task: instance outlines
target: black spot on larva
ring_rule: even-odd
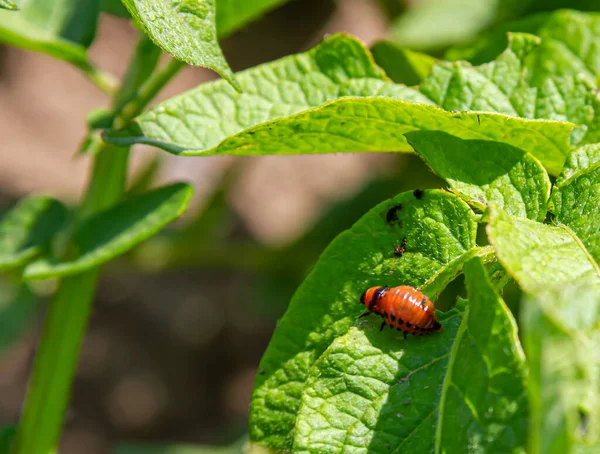
[[[404,321],[401,319],[398,319],[398,323],[400,327],[401,326],[404,324]]]
[[[403,205],[399,204],[389,209],[386,215],[386,219],[387,223],[392,223],[398,221],[399,221],[397,213],[398,213],[398,211],[402,210],[402,206]]]
[[[406,322],[406,326],[407,328],[411,328],[412,324],[410,322]]]
[[[421,199],[423,197],[424,193],[424,191],[420,189],[415,189],[413,192],[414,197],[418,199]]]
[[[394,315],[391,315],[390,318],[392,322],[395,322],[396,318]]]

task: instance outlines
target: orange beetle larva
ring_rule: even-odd
[[[418,290],[409,286],[400,286],[392,288],[379,286],[368,289],[362,294],[360,302],[370,311],[360,317],[374,313],[380,315],[384,318],[381,329],[386,325],[403,332],[406,339],[407,334],[422,335],[442,331],[442,326],[437,319],[434,305],[428,297]]]

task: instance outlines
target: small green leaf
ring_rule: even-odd
[[[78,0],[31,0],[21,4],[21,11],[16,14],[10,11],[0,11],[0,42],[24,49],[43,53],[69,62],[87,71],[94,71],[87,59],[87,48],[94,40],[96,31],[97,21],[100,11],[100,0],[93,0],[83,3]]]
[[[19,10],[19,8],[16,4],[9,0],[0,0],[0,7],[1,9],[5,9],[11,11],[15,11]]]
[[[567,179],[584,170],[596,163],[600,162],[600,144],[587,144],[589,145],[584,145],[572,151],[570,155],[568,156],[562,171],[556,182],[557,185],[562,185]]]
[[[540,13],[499,27],[463,47],[449,51],[446,57],[452,60],[465,59],[477,64],[492,60],[506,48],[507,32],[524,32],[539,36],[542,44],[527,60],[528,77],[531,84],[537,86],[551,76],[575,76],[581,74],[591,83],[595,82],[596,75],[600,72],[600,14],[583,12],[572,10],[560,10],[549,13]]]
[[[490,221],[487,227],[489,241],[494,247],[499,260],[510,275],[514,277],[524,290],[531,293],[549,285],[566,285],[570,283],[587,283],[600,289],[600,270],[573,232],[565,226],[551,226],[525,219],[511,216],[493,204],[490,210]]]
[[[238,85],[218,43],[215,18],[216,0],[122,0],[132,15],[142,26],[146,32],[159,47],[176,58],[191,65],[204,67],[212,69],[238,89]]]
[[[182,214],[186,208],[192,193],[192,187],[186,184],[179,183],[148,192],[127,200],[108,210],[100,213],[85,221],[74,235],[74,241],[78,254],[74,261],[60,262],[50,258],[44,258],[32,263],[25,269],[24,277],[31,280],[59,277],[79,273],[97,266],[118,256],[155,234]]]
[[[545,218],[551,186],[548,176],[542,165],[534,158],[522,150],[504,143],[479,140],[462,140],[441,131],[415,131],[405,134],[408,140],[415,150],[435,172],[449,183],[450,187],[472,200],[486,206],[494,201],[509,214],[541,221]]]
[[[518,338],[516,322],[503,300],[495,293],[480,259],[471,259],[464,267],[469,299],[467,312],[456,337],[442,391],[437,431],[436,453],[480,452],[498,453],[520,452],[525,449],[528,415],[525,358]]]
[[[527,38],[515,40],[514,45],[502,58],[510,60],[516,69],[506,72],[506,77],[484,75],[478,70],[466,66],[457,73],[449,72],[443,65],[422,83],[422,92],[389,82],[373,62],[372,57],[361,43],[345,35],[334,35],[310,51],[242,72],[236,77],[244,91],[238,93],[222,82],[209,83],[166,101],[141,115],[131,124],[121,131],[109,130],[104,133],[105,140],[120,145],[140,143],[150,144],[179,155],[202,155],[223,154],[240,155],[309,153],[411,151],[402,133],[414,130],[443,130],[465,139],[486,139],[504,142],[533,153],[552,174],[559,173],[570,150],[567,136],[574,125],[564,122],[530,121],[513,117],[521,113],[532,118],[537,108],[549,117],[567,120],[569,116],[548,107],[551,98],[540,97],[535,105],[533,96],[511,98],[501,90],[509,90],[519,73],[519,58],[528,49]],[[430,105],[435,101],[448,109],[497,111],[514,116],[508,117],[490,113],[449,113]],[[477,81],[483,83],[481,103],[464,96]],[[449,82],[439,79],[444,71],[459,85],[448,92]],[[512,104],[522,106],[517,112]],[[489,65],[482,72],[491,71]],[[458,83],[464,77],[464,85]]]
[[[367,288],[377,285],[404,285],[420,286],[447,264],[475,247],[476,221],[473,213],[464,202],[446,191],[425,191],[419,199],[412,192],[404,193],[377,206],[364,216],[349,230],[338,236],[324,252],[310,274],[296,292],[285,315],[280,321],[259,368],[261,372],[256,379],[250,414],[251,439],[278,451],[291,446],[291,438],[303,388],[311,367],[336,337],[344,335],[361,313],[360,296]],[[395,256],[394,249],[404,242],[405,253],[400,257]]]
[[[402,83],[410,86],[417,85],[430,74],[435,63],[436,59],[428,55],[403,48],[393,43],[384,41],[378,41],[371,47],[371,51],[376,62],[395,83]]]
[[[574,232],[597,263],[600,264],[600,162],[596,162],[592,166],[582,170],[562,182],[553,192],[551,200],[554,207],[553,209],[557,222],[565,225]],[[590,158],[588,152],[592,151],[591,159],[597,158],[593,154],[597,153],[597,148],[593,149],[588,148],[587,152],[580,149],[580,162]],[[585,158],[581,155],[585,153]]]
[[[442,332],[422,337],[411,337],[404,340],[402,333],[387,329],[379,332],[380,318],[359,322],[344,335],[337,338],[323,354],[310,370],[308,379],[302,393],[302,400],[295,427],[293,452],[328,453],[363,452],[376,453],[405,452],[424,453],[433,452],[440,397],[451,351],[462,318],[458,309],[439,316],[444,328]]]
[[[0,221],[0,270],[6,270],[21,267],[42,251],[42,249],[63,226],[67,217],[67,209],[59,202],[48,197],[36,196],[21,200],[18,205],[7,213]]]
[[[216,0],[217,9],[216,22],[219,37],[225,37],[269,11],[284,4],[290,0]]]
[[[530,373],[528,389],[531,413],[529,427],[529,443],[527,452],[531,454],[598,453],[598,430],[600,426],[600,384],[598,377],[600,362],[597,353],[600,349],[600,301],[597,284],[590,287],[567,284],[555,287],[551,286],[526,300],[522,306],[521,318]]]
[[[33,319],[38,312],[39,307],[38,300],[29,289],[25,283],[18,286],[10,285],[3,281],[0,284],[0,354],[8,348],[23,335],[26,329],[29,328]]]

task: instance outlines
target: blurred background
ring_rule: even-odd
[[[150,148],[134,148],[130,182],[133,191],[174,180],[187,180],[197,188],[191,210],[179,222],[119,260],[105,266],[83,350],[61,446],[61,454],[106,454],[123,443],[227,445],[235,453],[247,433],[247,416],[251,391],[260,358],[294,291],[328,243],[374,205],[404,190],[444,186],[412,155],[378,154],[351,154],[323,156],[178,158]],[[0,133],[5,144],[0,155],[0,215],[20,198],[32,193],[46,193],[74,205],[85,189],[89,159],[75,154],[86,131],[86,114],[109,101],[72,66],[46,56],[1,46],[0,63]],[[234,71],[311,48],[328,33],[343,31],[357,36],[369,45],[380,38],[393,38],[399,43],[440,56],[450,44],[459,43],[500,22],[536,10],[564,6],[561,2],[452,0],[411,1],[407,0],[294,0],[221,43]],[[0,413],[0,425],[17,422],[43,317],[45,297],[52,288],[38,287],[39,299],[14,306],[14,288],[0,276]],[[92,60],[106,70],[122,75],[138,34],[128,20],[102,14],[97,37],[91,49]],[[160,94],[159,101],[214,78],[213,72],[188,67]],[[460,290],[460,280],[451,288],[451,300]],[[117,452],[131,454],[139,452],[131,446]],[[24,333],[15,329],[26,322]]]

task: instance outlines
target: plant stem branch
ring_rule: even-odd
[[[112,96],[118,91],[119,85],[119,81],[113,74],[105,72],[91,65],[84,69],[85,76],[101,90],[107,95]]]
[[[99,269],[97,268],[61,281],[59,288],[49,304],[28,390],[22,416],[12,448],[12,454],[51,454],[56,451],[65,413],[69,402],[71,385],[75,375],[81,346],[83,341],[92,307]],[[125,190],[129,153],[129,149],[102,143],[96,155],[88,189],[76,216],[77,221],[108,208],[118,202]],[[133,90],[138,95],[118,113],[112,126],[118,127],[130,121],[142,111],[152,99],[184,65],[171,62],[161,70],[155,72],[139,87],[129,85],[125,90]],[[114,96],[125,96],[124,85]],[[145,46],[137,46],[141,51]],[[136,56],[130,61],[134,64]]]

